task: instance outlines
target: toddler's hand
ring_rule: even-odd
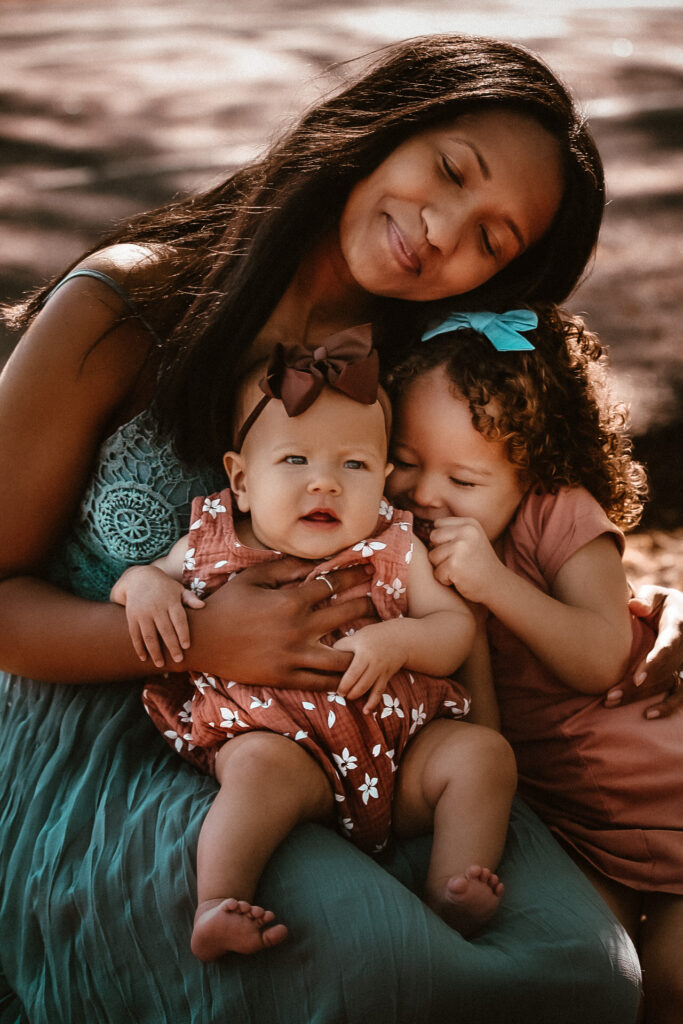
[[[502,564],[495,553],[480,524],[475,519],[448,517],[437,521],[430,535],[430,558],[436,579],[443,584],[454,586],[463,597],[469,601],[486,604],[494,582],[495,575],[500,569]]]
[[[334,644],[335,649],[353,653],[353,660],[342,677],[336,692],[351,700],[357,699],[364,694],[370,693],[362,709],[365,714],[371,714],[379,703],[390,679],[405,663],[408,655],[395,643],[395,633],[382,628],[390,623],[376,623],[364,627],[350,636],[343,637]]]
[[[150,657],[155,666],[164,667],[163,643],[174,662],[183,661],[183,652],[190,647],[189,623],[184,607],[199,609],[204,606],[204,601],[160,569],[152,565],[131,567],[124,572],[112,589],[109,599],[125,606],[127,622],[134,649],[142,661]]]

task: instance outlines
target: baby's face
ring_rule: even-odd
[[[326,388],[303,414],[289,418],[281,401],[271,399],[249,431],[239,456],[226,454],[226,465],[240,510],[250,514],[252,537],[251,543],[308,559],[322,559],[366,538],[376,526],[386,476],[388,472],[385,420],[379,402],[368,407]]]
[[[473,427],[468,402],[454,395],[443,367],[437,367],[411,383],[396,407],[391,457],[395,467],[386,485],[387,496],[398,505],[414,512],[416,533],[427,543],[433,523],[445,517],[467,517],[478,520],[491,543],[500,536],[512,518],[526,489],[520,479],[517,468],[508,461],[503,443],[487,439]]]

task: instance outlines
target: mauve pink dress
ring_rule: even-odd
[[[657,720],[644,720],[642,702],[611,710],[602,707],[602,697],[578,694],[546,671],[532,653],[496,619],[491,619],[489,632],[503,731],[516,752],[521,795],[557,834],[606,876],[635,889],[683,894],[683,718],[679,715]],[[609,532],[623,553],[623,535],[609,520],[594,498],[582,488],[565,488],[555,495],[530,491],[504,537],[503,560],[506,566],[549,594],[556,574],[569,557],[594,538]],[[641,620],[632,617],[633,642],[627,677],[653,644],[654,632]]]

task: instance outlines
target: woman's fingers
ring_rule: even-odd
[[[677,712],[683,705],[683,686],[679,675],[677,673],[677,683],[673,689],[660,701],[654,704],[648,706],[644,714],[645,718],[650,719],[665,718]]]
[[[266,562],[261,564],[249,567],[241,571],[234,582],[239,581],[246,586],[258,586],[268,588],[278,588],[303,580],[310,571],[310,562],[289,556],[284,558]]]
[[[355,620],[368,618],[373,613],[373,606],[369,597],[364,596],[346,600],[341,600],[333,602],[328,606],[317,608],[309,613],[309,633],[316,634],[316,640],[328,633],[348,625]]]
[[[630,602],[629,607],[632,613],[647,620],[657,631],[654,646],[648,655],[635,671],[634,676],[636,684],[654,681],[659,688],[666,685],[673,673],[678,671],[683,663],[683,594],[676,590],[644,585]]]
[[[333,598],[338,598],[351,592],[356,588],[366,588],[373,571],[363,564],[319,575],[312,579],[300,585],[299,591],[310,607],[314,607]]]

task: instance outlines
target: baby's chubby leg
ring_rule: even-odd
[[[399,767],[393,813],[394,829],[400,835],[416,835],[434,829],[434,839],[425,890],[425,900],[444,920],[466,937],[475,935],[493,915],[498,906],[504,888],[494,872],[502,854],[517,777],[513,752],[501,735],[483,726],[440,719],[426,726],[408,746]]]
[[[202,827],[197,854],[198,902],[191,943],[192,951],[200,960],[216,960],[227,952],[253,953],[283,941],[288,934],[284,924],[273,924],[274,913],[252,904],[256,889],[266,863],[277,847],[296,824],[305,821],[332,821],[333,800],[331,787],[322,769],[306,751],[292,740],[270,732],[252,732],[228,741],[219,751],[216,760],[216,774],[221,787]]]

